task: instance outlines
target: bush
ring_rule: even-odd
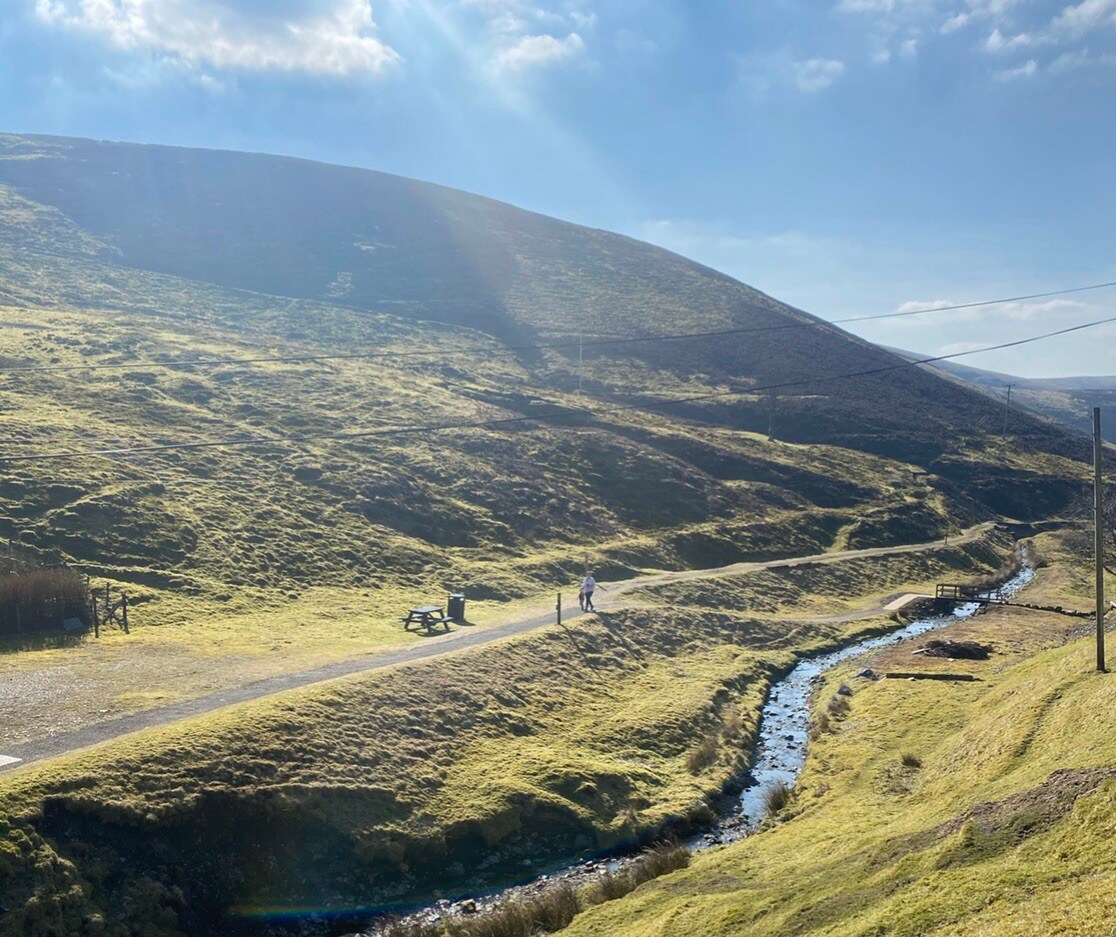
[[[902,766],[910,768],[922,768],[922,762],[920,758],[915,755],[908,752],[901,753],[900,760]]]
[[[0,635],[10,635],[33,631],[57,630],[66,618],[78,618],[87,624],[91,619],[88,587],[83,577],[70,568],[32,570],[0,577]]]

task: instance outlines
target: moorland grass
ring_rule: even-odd
[[[46,919],[70,926],[84,915],[128,907],[111,919],[116,928],[144,926],[180,892],[218,928],[230,903],[243,910],[320,901],[321,888],[343,900],[367,902],[379,895],[420,897],[434,887],[451,888],[492,855],[510,869],[558,855],[638,840],[708,813],[707,799],[744,768],[771,676],[790,667],[798,654],[892,626],[886,619],[797,625],[792,636],[776,623],[725,610],[714,589],[706,606],[667,610],[641,607],[548,629],[481,649],[283,695],[117,742],[98,750],[6,775],[0,808],[11,824],[3,841],[9,875],[1,900],[18,909],[3,924],[34,931],[41,921],[25,908],[31,887]],[[174,892],[165,880],[147,878],[147,904],[124,900],[140,883],[131,877],[99,878],[86,856],[128,867],[173,869]],[[973,576],[1000,564],[1000,553],[974,543],[954,558]],[[695,738],[710,740],[699,765],[692,760]]]
[[[903,681],[862,681],[839,730],[814,737],[790,819],[736,845],[696,857],[689,869],[628,898],[577,917],[570,934],[638,933],[642,935],[843,933],[1017,935],[1041,933],[1110,934],[1116,864],[1107,833],[1116,821],[1116,735],[1106,714],[1116,702],[1116,682],[1093,670],[1091,641],[1073,638],[1072,621],[1025,611],[997,608],[960,627],[1001,648],[998,662],[949,662],[978,674],[977,682],[933,684]],[[1038,540],[1045,562],[1030,594],[1047,601],[1088,588],[1088,571],[1051,537]],[[819,707],[862,664],[853,662],[827,676]],[[913,665],[909,647],[881,652],[880,667]]]

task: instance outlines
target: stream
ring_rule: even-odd
[[[766,792],[780,782],[792,788],[804,766],[807,754],[811,696],[822,675],[840,663],[872,651],[932,632],[973,616],[983,607],[976,602],[957,606],[951,614],[922,617],[894,631],[853,643],[837,650],[802,659],[787,675],[772,684],[761,714],[759,735],[754,752],[753,766],[743,779],[739,795],[727,799],[718,820],[685,838],[684,843],[694,852],[738,841],[748,836],[764,820]],[[635,854],[625,853],[603,858],[575,861],[526,883],[495,889],[458,902],[445,900],[409,915],[407,919],[432,921],[446,914],[485,911],[512,897],[523,897],[561,880],[579,886],[604,873],[621,869]],[[1025,554],[1019,571],[999,587],[1003,598],[1010,599],[1034,578],[1034,571]],[[365,934],[375,935],[375,925]]]

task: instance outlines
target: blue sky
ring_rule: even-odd
[[[461,187],[564,218],[642,237],[700,260],[819,315],[834,317],[1056,289],[1116,278],[1116,94],[1116,0],[689,0],[63,0],[0,0],[0,129],[275,152],[380,169]],[[989,311],[950,313],[865,327],[861,333],[874,340],[937,354],[1116,313],[1116,290]],[[1115,372],[1116,328],[1023,350],[971,357],[967,363],[1033,376]]]

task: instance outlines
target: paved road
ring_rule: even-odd
[[[459,652],[543,627],[554,622],[554,610],[546,609],[502,625],[481,629],[463,628],[399,649],[338,662],[310,670],[280,675],[211,694],[99,722],[73,731],[58,733],[10,747],[0,754],[0,772],[36,761],[59,756],[141,730],[164,725],[218,709],[361,672],[371,671]],[[828,564],[870,557],[919,552],[970,542],[983,536],[993,525],[986,522],[949,540],[888,547],[844,551],[771,561],[740,563],[723,567],[652,574],[604,586],[597,595],[599,610],[617,610],[628,605],[620,600],[624,594],[650,586],[813,564]],[[796,620],[835,622],[866,619],[895,609],[895,601],[887,605],[832,617]],[[564,620],[572,620],[583,615],[577,608],[564,612]]]

